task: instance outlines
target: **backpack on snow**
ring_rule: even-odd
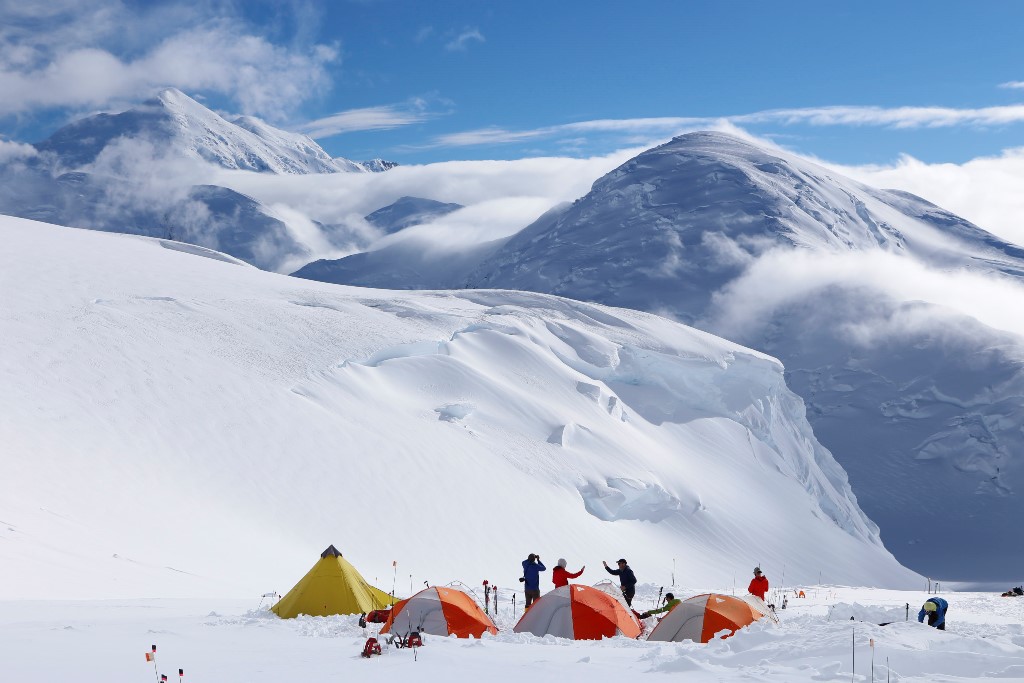
[[[361,654],[365,658],[369,658],[373,655],[382,655],[382,650],[377,638],[371,637],[367,639]]]

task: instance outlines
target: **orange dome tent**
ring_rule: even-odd
[[[621,635],[633,638],[639,637],[643,630],[639,622],[623,603],[612,596],[598,589],[583,585],[571,584],[550,591],[535,602],[514,627],[515,632],[528,632],[538,636],[549,635],[577,640],[594,640]]]
[[[739,629],[765,616],[762,612],[756,609],[740,598],[716,594],[704,594],[689,598],[676,606],[660,621],[647,638],[650,641],[675,641],[692,640],[697,642],[706,643],[713,639],[717,633],[726,629],[730,632],[722,638],[731,636]]]
[[[392,610],[390,616],[380,633],[405,633],[413,631],[442,636],[454,635],[460,638],[479,637],[485,632],[496,634],[497,630],[490,618],[485,614],[471,597],[460,590],[442,587],[429,587],[407,599],[398,602]]]

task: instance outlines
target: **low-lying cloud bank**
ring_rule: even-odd
[[[292,217],[300,215],[324,225],[366,236],[368,250],[412,238],[430,249],[456,251],[461,248],[511,235],[528,225],[553,206],[585,195],[595,180],[638,153],[639,149],[619,150],[607,156],[578,159],[562,157],[534,158],[511,161],[457,161],[418,166],[401,166],[383,173],[286,176],[232,171],[217,171],[209,182],[230,188],[254,198],[263,204],[290,208]],[[362,217],[404,196],[421,197],[447,203],[458,203],[465,207],[429,223],[383,238]],[[319,249],[316,240],[308,240],[312,260],[336,257]],[[288,214],[278,211],[278,217],[288,222]]]
[[[885,165],[849,166],[819,161],[857,180],[876,187],[906,190],[928,200],[969,220],[1004,239],[1019,245],[1024,244],[1024,170],[1024,147],[1005,150],[1000,156],[975,158],[962,164],[948,163],[926,163],[905,154],[895,164]]]
[[[714,316],[706,326],[730,338],[744,338],[751,331],[763,326],[782,308],[806,298],[810,293],[826,291],[831,288],[863,291],[868,298],[885,298],[898,303],[923,302],[974,318],[989,327],[1018,335],[1024,340],[1024,284],[1018,280],[961,270],[947,271],[937,270],[904,256],[882,251],[861,251],[830,254],[805,250],[777,249],[762,255],[749,265],[743,273],[714,296]],[[916,314],[911,318],[879,320],[877,326],[864,319],[850,323],[844,331],[854,342],[870,347],[880,338],[903,336],[906,331],[920,332],[920,326],[928,324],[924,316]],[[930,326],[940,330],[942,325]]]

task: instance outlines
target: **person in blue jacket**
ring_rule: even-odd
[[[927,614],[928,621],[928,625],[936,628],[940,630],[945,630],[945,618],[948,607],[948,603],[944,599],[936,597],[930,597],[924,604],[918,615],[918,621],[923,622]]]
[[[547,569],[540,560],[540,556],[531,552],[526,560],[522,562],[523,576],[520,580],[524,582],[524,587],[526,602],[525,604],[527,609],[540,597],[539,573]]]

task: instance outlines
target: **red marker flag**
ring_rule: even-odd
[[[160,678],[161,682],[165,682],[168,680],[166,675],[161,675]]]
[[[395,560],[393,560],[393,564],[392,562],[393,567],[397,567],[397,561]]]

